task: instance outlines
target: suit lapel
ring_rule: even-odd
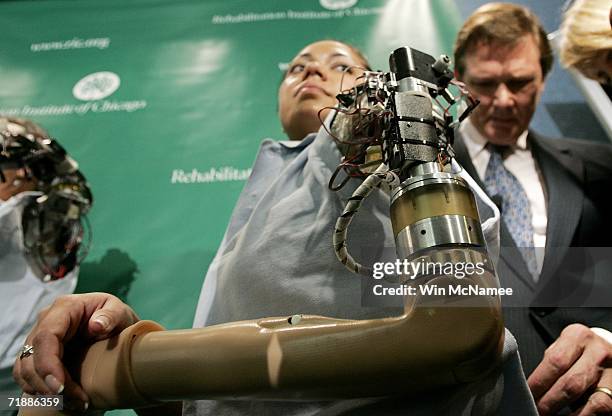
[[[517,249],[515,243],[510,234],[503,220],[500,223],[500,261],[505,262],[507,266],[524,284],[533,289],[534,283],[523,258]],[[486,188],[479,176],[472,162],[467,149],[460,134],[457,134],[455,142],[453,146],[457,160],[463,167],[475,180],[482,189],[486,192]]]
[[[583,166],[581,160],[572,156],[569,149],[553,146],[534,134],[530,134],[529,140],[533,149],[533,153],[546,183],[547,195],[547,226],[545,256],[538,286],[542,286],[554,275],[566,254],[571,243],[582,212],[584,195],[580,185],[583,181]]]

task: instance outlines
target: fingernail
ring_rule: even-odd
[[[59,382],[53,375],[50,374],[45,377],[45,382],[51,391],[56,392],[56,394],[60,394],[62,393],[64,389],[64,385]]]
[[[85,411],[87,411],[89,407],[89,402],[85,401],[83,405],[84,412]]]
[[[99,315],[94,318],[94,322],[96,322],[100,324],[104,329],[108,328],[110,324],[110,321],[108,317],[104,315]]]

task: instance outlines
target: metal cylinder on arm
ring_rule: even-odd
[[[397,86],[389,99],[396,115],[392,126],[383,142],[383,149],[391,170],[397,170],[401,183],[393,190],[391,202],[391,216],[398,255],[402,258],[409,258],[417,253],[436,247],[449,247],[475,248],[483,257],[485,244],[475,199],[471,189],[461,177],[448,169],[451,156],[449,149],[452,139],[452,132],[441,127],[447,120],[436,121],[432,98],[444,92],[453,75],[448,68],[449,61],[444,56],[437,60],[426,54],[410,48],[399,48],[390,55],[390,69],[395,75]]]

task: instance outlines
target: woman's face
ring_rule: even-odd
[[[337,102],[335,96],[339,93],[341,88],[344,90],[353,86],[357,77],[361,76],[363,71],[357,67],[363,68],[366,64],[348,45],[335,41],[319,41],[311,44],[304,48],[291,62],[285,77],[279,89],[278,97],[279,103],[279,116],[283,127],[290,140],[301,140],[309,133],[317,131],[321,124],[318,114],[323,107],[333,107]],[[325,110],[321,115],[322,119],[327,115]]]

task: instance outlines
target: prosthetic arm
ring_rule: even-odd
[[[13,179],[11,186],[18,187],[18,183],[28,181],[39,194],[24,209],[22,216],[23,240],[27,257],[45,282],[64,277],[79,264],[86,254],[89,239],[85,239],[86,225],[86,215],[92,205],[93,199],[86,179],[79,170],[78,165],[67,153],[59,143],[50,137],[34,123],[24,120],[0,117],[0,182],[7,184],[6,172],[23,171],[23,177]]]
[[[404,312],[399,316],[367,320],[347,320],[317,316],[295,315],[236,322],[199,329],[165,331],[153,322],[142,321],[113,338],[96,343],[87,349],[71,370],[97,408],[136,407],[161,401],[207,398],[329,399],[413,394],[439,386],[446,386],[478,380],[499,364],[503,342],[503,329],[499,298],[479,290],[497,287],[494,269],[488,258],[474,195],[464,181],[451,168],[452,116],[431,103],[440,96],[455,103],[447,87],[452,78],[448,63],[409,48],[401,48],[392,53],[390,73],[368,72],[364,77],[364,83],[339,95],[340,107],[331,131],[347,154],[339,168],[352,176],[366,177],[349,202],[334,231],[334,247],[339,259],[351,270],[372,277],[371,269],[361,265],[349,254],[345,241],[347,229],[362,200],[377,187],[386,187],[391,195],[390,213],[399,259],[450,263],[471,262],[482,264],[482,273],[459,279],[438,269],[426,270],[415,276],[393,276],[406,286],[455,288],[455,292],[470,295],[430,296],[421,292],[404,298]]]

